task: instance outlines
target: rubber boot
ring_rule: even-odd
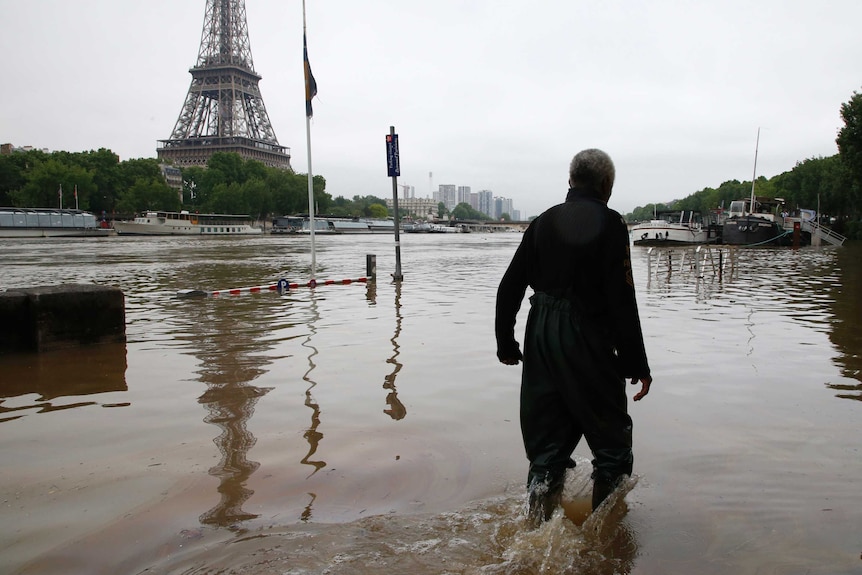
[[[533,479],[528,488],[529,492],[529,497],[527,513],[527,519],[531,526],[537,527],[542,523],[548,521],[552,517],[553,513],[561,504],[563,490],[565,482],[565,474],[560,478],[555,480],[551,480],[546,477],[545,481]]]
[[[592,499],[592,508],[594,512],[608,496],[614,491],[617,482],[608,481],[600,479],[595,479],[593,484]]]

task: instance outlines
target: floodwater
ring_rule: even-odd
[[[696,258],[694,251],[633,248],[634,272],[654,382],[650,396],[630,407],[635,423],[635,475],[598,513],[588,517],[589,451],[580,445],[566,486],[565,509],[540,529],[529,530],[522,518],[526,469],[518,427],[519,369],[496,362],[493,323],[495,288],[521,237],[520,233],[401,235],[403,283],[392,283],[396,255],[392,235],[316,237],[317,280],[364,278],[367,254],[376,255],[378,281],[194,299],[175,297],[183,289],[215,290],[273,284],[282,278],[303,283],[311,277],[309,238],[113,238],[78,240],[0,240],[0,288],[90,282],[121,287],[126,297],[127,343],[59,352],[0,356],[0,572],[19,574],[506,574],[848,574],[862,571],[862,246],[711,251]]]

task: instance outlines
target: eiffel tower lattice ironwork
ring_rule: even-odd
[[[196,64],[190,70],[192,80],[185,102],[169,140],[159,140],[158,158],[170,161],[179,166],[204,166],[214,152],[235,152],[244,158],[257,160],[271,167],[290,169],[290,148],[279,145],[267,113],[258,84],[261,78],[254,70],[248,32],[244,0],[207,0],[201,43]]]

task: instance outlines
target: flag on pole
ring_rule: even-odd
[[[74,189],[75,209],[78,209],[78,203],[77,184],[76,186],[75,184]]]
[[[59,208],[62,209],[62,184],[60,184],[59,187],[58,195],[59,199]]]
[[[306,114],[309,118],[313,116],[311,100],[317,95],[317,87],[316,82],[312,74],[307,53],[307,45],[306,36],[304,32],[303,39],[303,49],[305,89],[306,101]]]

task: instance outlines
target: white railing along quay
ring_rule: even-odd
[[[819,237],[832,245],[838,246],[842,246],[846,238],[846,237],[814,221],[803,221],[801,228],[802,230],[810,233],[813,241],[815,235]]]

